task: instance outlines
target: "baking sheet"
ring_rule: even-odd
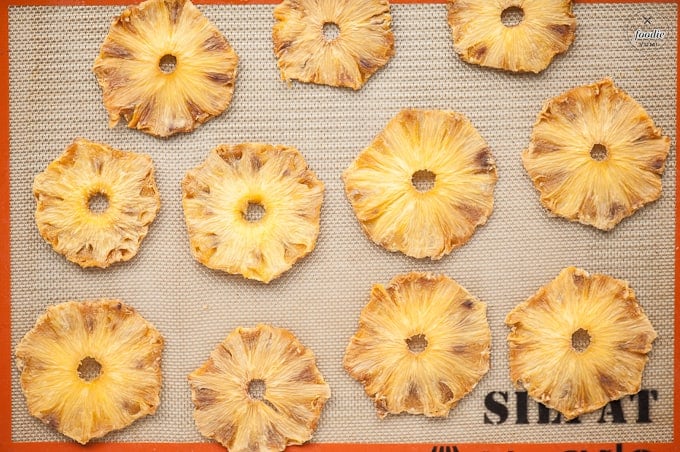
[[[271,46],[272,5],[207,5],[199,7],[227,37],[241,58],[236,89],[230,110],[191,133],[163,140],[120,126],[110,130],[91,67],[111,20],[123,7],[9,7],[10,89],[11,342],[14,347],[48,305],[72,299],[119,297],[136,308],[164,334],[163,391],[158,412],[102,439],[113,442],[204,442],[192,423],[190,393],[186,377],[235,326],[267,322],[290,329],[317,355],[318,363],[332,390],[313,442],[455,442],[673,441],[674,244],[676,164],[676,4],[576,4],[577,37],[572,47],[541,74],[508,74],[465,64],[453,53],[444,4],[392,4],[396,55],[360,92],[314,85],[281,82]],[[644,374],[643,389],[650,395],[649,422],[638,423],[638,398],[621,401],[625,424],[609,408],[582,417],[579,424],[541,424],[537,405],[529,400],[527,424],[517,424],[518,397],[508,378],[505,315],[569,264],[629,280],[659,336]],[[383,250],[365,238],[344,196],[340,174],[392,116],[405,107],[450,109],[466,114],[488,142],[496,158],[499,173],[494,214],[467,244],[438,262],[417,260]],[[362,387],[342,370],[342,356],[372,285],[413,269],[450,275],[487,304],[492,336],[491,371],[445,420],[400,414],[380,421]],[[607,233],[550,216],[540,207],[538,196],[521,166],[520,153],[528,143],[532,123],[545,100],[574,86],[593,82],[607,75],[645,107],[673,143],[663,179],[664,196]],[[298,147],[326,187],[319,241],[314,252],[269,286],[209,270],[191,259],[181,208],[180,180],[217,145],[247,141],[281,143]],[[32,179],[78,135],[153,156],[162,203],[161,211],[134,260],[105,270],[79,268],[56,253],[41,239],[33,221]],[[27,413],[14,368],[12,375],[12,441],[67,441]],[[668,34],[662,46],[637,49],[630,38],[642,16],[651,16]],[[507,420],[489,407],[489,397],[508,408]]]

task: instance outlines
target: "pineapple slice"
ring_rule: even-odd
[[[474,64],[516,72],[540,72],[548,66],[555,55],[565,52],[574,40],[576,21],[572,13],[572,0],[503,0],[495,1],[463,0],[448,0],[448,21],[451,28],[455,50],[464,61]]]
[[[400,251],[411,257],[439,259],[469,240],[476,227],[485,223],[493,210],[493,192],[497,176],[494,158],[486,143],[466,117],[458,113],[433,110],[404,110],[391,120],[368,147],[363,150],[343,174],[346,194],[363,229],[373,241],[391,251]]]
[[[148,155],[114,149],[106,145],[78,138],[66,148],[65,152],[34,178],[33,192],[37,202],[35,217],[39,233],[60,254],[83,267],[94,266],[104,268],[116,262],[129,260],[135,255],[160,207],[160,200],[154,177],[153,163]]]
[[[583,270],[571,267],[561,271],[556,278],[510,312],[505,321],[511,330],[508,336],[510,376],[515,385],[524,387],[534,399],[560,412],[568,419],[599,409],[610,401],[639,391],[644,367],[653,341],[657,335],[638,303],[634,293],[626,281],[599,274],[590,275]]]
[[[129,425],[137,419],[155,412],[160,402],[161,374],[160,365],[163,339],[158,331],[132,308],[117,300],[99,300],[80,302],[71,301],[49,307],[39,319],[33,329],[26,334],[16,348],[17,365],[21,373],[20,381],[30,413],[58,431],[82,444]]]
[[[323,198],[324,185],[307,166],[302,155],[293,147],[256,143],[245,143],[236,145],[222,145],[213,150],[202,164],[187,173],[182,183],[184,211],[192,253],[197,260],[208,267],[268,283],[279,276],[314,248],[319,231],[320,211]]]
[[[209,119],[222,113],[229,105],[233,94],[237,70],[238,57],[220,31],[188,0],[147,0],[136,6],[131,6],[115,19],[95,61],[93,70],[103,91],[103,101],[109,115],[109,127],[115,126],[122,116],[129,126],[156,136],[166,137],[179,132],[189,132]]]
[[[215,439],[231,451],[280,451],[293,444],[301,444],[309,440],[318,423],[323,406],[330,396],[330,390],[316,366],[314,354],[302,345],[293,334],[286,330],[261,324],[254,328],[237,328],[214,350],[205,364],[188,376],[195,406],[194,417],[198,429],[204,436]]]
[[[386,0],[283,0],[274,10],[275,24],[273,30],[274,50],[283,79],[287,81],[292,79],[305,82],[360,89],[370,76],[387,63],[394,53],[394,39],[391,29],[390,3]],[[333,36],[334,27],[337,31],[337,36]]]
[[[522,154],[524,166],[540,194],[541,203],[556,215],[604,230],[609,230],[644,205],[659,198],[662,187],[661,177],[670,148],[670,138],[663,135],[643,108],[637,102],[615,86],[609,78],[596,83],[575,88],[548,101],[539,115],[534,126],[529,147]]]
[[[344,366],[351,376],[363,384],[367,395],[375,400],[378,416],[403,412],[445,417],[461,398],[472,390],[489,369],[490,330],[486,318],[486,305],[471,295],[456,282],[446,277],[413,272],[393,278],[387,288],[379,284],[373,287],[369,302],[361,312],[358,330],[352,338],[345,352]]]

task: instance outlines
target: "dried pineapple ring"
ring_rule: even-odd
[[[596,410],[609,402],[640,391],[642,373],[653,341],[657,335],[638,303],[634,293],[626,281],[599,274],[590,275],[581,269],[570,267],[561,271],[559,275],[530,298],[516,307],[507,315],[505,323],[512,328],[508,336],[510,376],[514,384],[524,386],[530,396],[549,407],[558,410],[568,419]]]
[[[541,196],[541,203],[556,215],[604,230],[609,230],[644,205],[660,198],[662,186],[661,178],[670,147],[670,138],[663,135],[643,108],[637,102],[615,86],[609,78],[596,83],[575,88],[548,101],[539,115],[532,132],[530,146],[522,154],[524,166]]]
[[[82,444],[129,425],[137,419],[155,412],[160,402],[161,376],[160,366],[163,338],[157,330],[132,308],[117,300],[99,300],[80,302],[68,302],[48,307],[31,331],[26,334],[16,348],[17,365],[21,373],[20,381],[30,413],[58,431]]]
[[[95,61],[93,70],[103,91],[103,101],[109,115],[109,127],[115,126],[122,116],[128,123],[128,127],[138,129],[155,136],[166,137],[179,132],[189,132],[209,119],[222,113],[229,105],[233,94],[237,70],[238,57],[220,31],[188,0],[147,0],[136,6],[131,6],[115,19]]]
[[[387,63],[394,53],[394,39],[391,29],[390,3],[386,0],[366,0],[362,1],[348,0],[283,0],[274,10],[275,24],[273,30],[274,48],[282,78],[287,81],[291,79],[325,85],[348,87],[356,90],[360,89],[370,76]],[[337,28],[337,37],[325,36],[332,34],[324,31],[334,26]]]
[[[187,173],[182,183],[183,205],[192,253],[197,260],[208,267],[268,283],[292,267],[295,262],[313,250],[319,231],[320,211],[323,198],[324,185],[307,166],[302,155],[292,147],[259,143],[245,143],[236,145],[222,145],[213,150],[202,164]]]
[[[216,440],[231,451],[258,450],[283,450],[288,445],[301,444],[309,440],[318,423],[323,406],[330,396],[330,389],[317,367],[313,353],[301,344],[294,335],[287,330],[261,324],[254,328],[238,328],[230,333],[220,345],[212,351],[209,359],[198,369],[188,375],[195,407],[194,417],[198,430],[205,436]]]
[[[404,412],[445,417],[459,400],[473,389],[489,368],[490,331],[486,316],[486,305],[471,295],[460,285],[447,277],[413,272],[393,278],[387,287],[378,284],[373,287],[369,302],[361,312],[358,329],[347,347],[343,364],[350,375],[364,385],[366,393],[375,400],[379,417]]]
[[[373,241],[391,251],[400,251],[411,257],[438,259],[468,241],[476,227],[485,223],[493,208],[493,191],[497,177],[495,162],[487,144],[467,118],[460,114],[447,111],[403,110],[387,124],[370,145],[360,153],[343,175],[346,194],[363,229]]]
[[[469,63],[516,72],[540,72],[548,66],[555,55],[565,52],[574,40],[576,21],[572,13],[572,0],[502,0],[495,2],[472,0],[448,0],[448,21],[451,28],[455,50],[463,60]],[[511,20],[503,19],[507,13]]]
[[[48,165],[47,169],[35,177],[33,191],[37,204],[35,219],[41,236],[70,261],[85,267],[94,266],[104,268],[116,262],[129,260],[135,255],[160,207],[160,201],[154,177],[153,163],[148,155],[114,149],[106,145],[79,138],[68,146],[61,156]]]

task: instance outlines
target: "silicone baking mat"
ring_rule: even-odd
[[[512,74],[465,64],[454,53],[444,3],[410,2],[391,4],[396,56],[359,91],[281,81],[272,49],[273,4],[266,2],[196,2],[201,10],[221,30],[241,57],[235,94],[229,110],[191,133],[160,140],[121,125],[109,130],[100,90],[90,68],[113,18],[124,9],[125,1],[13,1],[0,7],[4,92],[0,120],[6,133],[1,159],[2,183],[1,304],[0,447],[4,450],[81,450],[75,444],[28,414],[14,362],[14,348],[47,306],[64,301],[116,297],[132,305],[164,334],[163,388],[158,412],[87,446],[99,450],[222,450],[220,446],[201,437],[194,426],[187,376],[233,328],[265,322],[289,329],[316,354],[318,365],[333,391],[312,441],[302,450],[581,451],[679,451],[674,414],[678,393],[675,382],[675,301],[677,3],[612,3],[578,2],[573,6],[578,22],[575,44],[540,74]],[[466,115],[490,145],[499,170],[494,213],[467,244],[439,261],[417,260],[376,247],[362,232],[345,197],[340,175],[353,159],[400,109],[410,107],[454,110]],[[628,280],[659,335],[645,370],[641,392],[568,423],[512,386],[508,376],[505,315],[569,265]],[[491,370],[444,420],[403,414],[378,420],[372,402],[342,368],[342,356],[373,285],[412,270],[442,273],[453,278],[486,303],[492,335]],[[532,126],[544,101],[575,86],[593,82],[609,76],[644,107],[672,141],[661,197],[607,233],[550,216],[539,204],[538,196],[521,165],[520,152],[527,146]],[[198,165],[217,144],[249,141],[280,143],[297,147],[326,186],[319,239],[315,251],[269,285],[206,269],[191,257],[181,207],[180,181],[188,169]],[[81,268],[65,260],[40,238],[34,220],[33,178],[77,136],[152,155],[163,206],[136,258],[105,270]],[[635,30],[663,32],[663,38],[642,47]]]

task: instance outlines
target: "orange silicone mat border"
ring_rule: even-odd
[[[124,450],[130,452],[216,452],[226,450],[217,443],[95,443],[84,446],[69,442],[60,443],[50,442],[13,442],[11,438],[11,412],[12,408],[11,389],[11,372],[13,364],[10,323],[11,319],[10,220],[9,111],[10,106],[9,85],[9,6],[84,6],[125,5],[140,2],[136,0],[0,0],[0,88],[0,177],[0,452],[84,451],[107,452]],[[680,452],[680,439],[677,434],[680,429],[680,415],[674,415],[674,441],[667,443],[591,443],[584,439],[584,443],[511,443],[507,444],[457,443],[444,444],[438,443],[399,444],[313,443],[288,448],[308,452],[373,452],[377,451],[396,452],[600,452]],[[680,254],[678,220],[680,212],[677,201],[680,197],[680,185],[676,181],[675,235],[675,258],[674,297],[676,301],[680,300]],[[679,371],[680,353],[680,309],[675,308],[674,370]],[[280,0],[195,0],[195,4],[276,4]],[[680,0],[644,0],[640,1],[614,0],[576,0],[580,3],[678,3]],[[390,0],[394,4],[429,3],[445,3],[447,0]],[[674,392],[674,414],[680,406],[680,379],[676,377]],[[677,120],[680,115],[680,105],[677,101],[680,85],[680,77],[676,82],[676,137],[680,135]],[[678,15],[676,30],[680,30],[680,15]],[[680,38],[678,38],[678,57],[680,57]]]

